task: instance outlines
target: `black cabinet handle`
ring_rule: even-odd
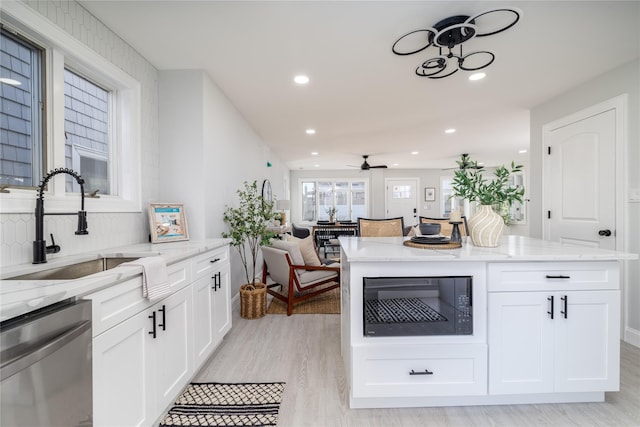
[[[567,319],[568,311],[568,299],[567,295],[564,295],[561,299],[563,302],[563,309],[561,312],[563,315],[565,319]]]
[[[157,310],[162,313],[162,323],[159,323],[158,326],[162,328],[163,331],[167,330],[166,329],[166,307],[164,304],[161,309]]]
[[[553,320],[554,318],[554,296],[551,296],[546,299],[550,302],[550,311],[547,312],[547,314],[549,314],[551,319]]]
[[[156,339],[156,313],[154,310],[151,315],[148,316],[149,319],[152,319],[152,330],[147,333],[153,336],[152,337],[152,338]]]
[[[213,289],[215,291],[217,291],[217,289],[221,288],[221,272],[217,272],[212,278],[214,280]]]
[[[210,260],[210,264],[211,262],[212,264],[216,262],[220,261],[220,258],[216,258],[212,260]]]
[[[417,372],[412,369],[409,373],[409,375],[433,375],[433,372],[426,369],[425,368],[424,372],[421,371]]]
[[[570,279],[570,276],[564,275],[546,275],[546,278],[549,279]]]

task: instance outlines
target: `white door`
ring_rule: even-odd
[[[544,134],[545,152],[544,161],[545,215],[544,238],[550,240],[616,250],[616,225],[620,225],[617,206],[617,195],[619,190],[616,186],[618,173],[617,168],[619,128],[617,115],[622,114],[616,109],[602,104],[575,116],[545,126]]]
[[[418,178],[410,178],[406,179],[386,179],[386,218],[403,217],[405,226],[414,225],[418,223]]]

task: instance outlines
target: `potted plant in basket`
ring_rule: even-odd
[[[266,312],[266,285],[256,279],[256,272],[261,245],[268,244],[269,240],[274,234],[266,231],[267,224],[273,217],[273,202],[266,200],[259,194],[257,180],[252,183],[244,182],[244,188],[237,190],[239,201],[239,207],[226,207],[223,218],[229,226],[229,231],[222,233],[223,237],[231,239],[231,245],[237,248],[243,265],[247,282],[240,286],[241,318],[255,318],[262,317]]]
[[[479,203],[476,211],[468,222],[471,239],[474,245],[479,246],[493,247],[498,246],[504,227],[504,218],[497,213],[505,204],[509,206],[515,201],[521,202],[525,189],[521,186],[513,186],[509,184],[509,179],[512,174],[521,172],[523,167],[512,162],[510,168],[503,166],[496,168],[493,180],[487,181],[483,176],[482,168],[478,166],[477,161],[472,161],[467,154],[463,154],[458,162],[459,168],[455,173],[452,184],[453,197],[458,197]]]

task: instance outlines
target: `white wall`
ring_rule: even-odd
[[[627,164],[628,178],[626,183],[629,189],[640,189],[640,129],[640,61],[636,60],[600,76],[534,108],[531,112],[531,147],[531,211],[531,235],[538,237],[542,237],[542,160],[543,156],[542,129],[543,125],[622,94],[628,94],[627,128]],[[625,306],[625,320],[624,331],[626,340],[640,346],[640,261],[625,262],[624,298]],[[640,254],[640,204],[629,200],[626,194],[624,204],[626,222],[625,251]]]
[[[159,196],[165,202],[184,203],[188,218],[189,235],[191,239],[218,238],[227,227],[223,220],[223,213],[226,206],[237,206],[237,189],[241,188],[244,181],[250,182],[257,181],[260,189],[264,178],[271,181],[274,194],[284,195],[284,182],[288,177],[289,171],[267,146],[206,73],[200,70],[171,70],[159,72],[160,113],[159,130],[160,185]],[[232,283],[234,295],[239,286],[246,282],[243,268],[236,250],[232,248]],[[261,269],[261,262],[257,267]]]

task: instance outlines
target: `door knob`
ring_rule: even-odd
[[[605,236],[607,237],[612,235],[611,230],[607,229],[603,229],[605,230],[599,230],[598,234],[601,236]]]

